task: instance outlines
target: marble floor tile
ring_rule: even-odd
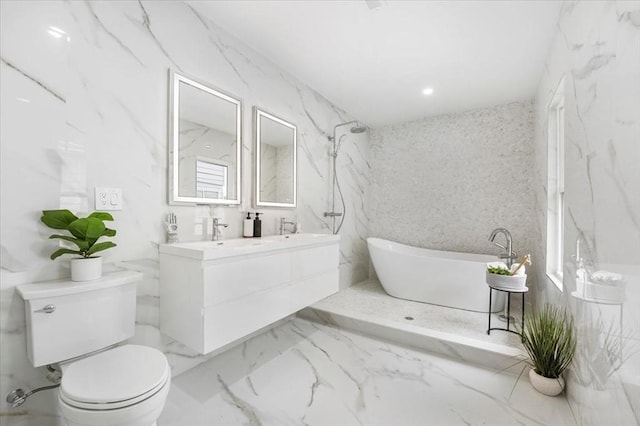
[[[480,367],[378,340],[299,318],[294,319],[251,339],[174,378],[166,406],[158,422],[158,426],[197,425],[454,425],[484,424],[499,425],[573,425],[575,422],[565,397],[546,397],[534,391],[525,375],[518,380],[516,375],[506,372],[497,373]]]

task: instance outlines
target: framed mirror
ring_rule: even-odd
[[[255,176],[256,180],[255,191],[255,206],[296,208],[297,192],[297,129],[295,125],[262,110],[254,107],[256,145],[255,146]]]
[[[169,204],[220,204],[225,205],[240,204],[241,194],[241,126],[242,106],[240,100],[189,77],[170,71],[169,168]]]

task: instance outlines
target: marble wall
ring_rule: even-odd
[[[279,202],[290,203],[293,199],[293,191],[294,187],[293,182],[293,145],[280,146],[263,143],[261,146],[261,165],[260,169],[261,175],[261,182],[260,197],[263,202]]]
[[[123,188],[124,211],[115,212],[118,248],[104,252],[108,263],[144,273],[139,289],[135,342],[160,348],[168,355],[175,375],[207,359],[160,334],[158,327],[158,282],[157,245],[164,241],[164,218],[169,211],[178,214],[181,241],[209,238],[212,214],[230,224],[226,238],[241,236],[243,212],[252,210],[252,106],[262,107],[298,125],[298,208],[294,210],[262,209],[264,234],[276,234],[279,216],[296,217],[305,232],[329,232],[332,223],[321,214],[331,209],[331,165],[328,139],[335,124],[354,119],[182,2],[87,2],[33,1],[29,2],[0,2],[0,142],[1,267],[0,294],[0,396],[17,387],[30,389],[47,384],[42,369],[32,369],[25,357],[23,303],[13,291],[16,284],[68,275],[67,262],[47,260],[56,245],[38,219],[41,209],[66,208],[83,213],[93,210],[93,186],[113,186]],[[365,239],[369,234],[409,244],[438,249],[496,254],[499,250],[486,241],[491,230],[502,225],[513,232],[515,250],[534,253],[536,282],[531,296],[568,306],[579,324],[579,355],[569,378],[568,393],[580,424],[637,424],[640,418],[640,317],[640,144],[640,7],[633,1],[565,2],[535,103],[522,102],[384,127],[371,133],[371,153],[366,135],[346,135],[337,162],[347,207],[341,242],[341,287],[366,278],[369,270]],[[170,207],[167,203],[167,111],[169,67],[199,78],[240,97],[244,101],[242,154],[243,180],[242,204],[238,207]],[[546,107],[561,75],[566,83],[566,198],[564,292],[543,278],[546,205]],[[575,242],[579,237],[584,243],[582,256],[588,256],[592,269],[621,273],[626,281],[626,299],[623,305],[602,305],[570,296],[576,288]],[[22,409],[11,410],[2,402],[0,425],[59,424],[54,393],[45,392],[34,395]]]
[[[66,207],[79,211],[93,210],[93,186],[123,187],[124,211],[115,213],[118,249],[104,253],[107,261],[156,257],[158,244],[164,241],[163,219],[169,210],[178,214],[181,241],[204,239],[202,219],[214,214],[231,225],[226,231],[228,237],[242,236],[242,211],[252,210],[252,106],[260,106],[283,116],[298,126],[299,160],[298,210],[264,209],[265,232],[275,234],[279,216],[296,216],[303,221],[305,232],[329,232],[330,222],[321,215],[330,205],[330,162],[328,137],[336,124],[353,118],[258,54],[230,36],[191,7],[181,2],[33,2],[2,3],[2,24],[2,268],[14,273],[52,267],[47,257],[56,244],[46,240],[48,230],[37,225],[40,209]],[[243,190],[241,207],[226,208],[169,207],[166,201],[168,68],[196,76],[243,99]],[[367,134],[348,136],[342,152],[347,158],[345,181],[347,203],[355,207],[342,235],[342,281],[345,286],[366,276],[368,266],[365,243],[367,221],[361,207],[369,175]],[[18,179],[26,169],[33,174],[27,179]],[[59,35],[51,27],[65,31]]]
[[[260,171],[261,175],[260,177],[261,181],[260,196],[261,200],[272,201],[272,202],[277,200],[277,174],[278,170],[277,163],[277,158],[278,150],[273,145],[261,144],[261,166]]]
[[[23,306],[13,287],[19,283],[68,276],[68,261],[47,259],[57,244],[46,239],[51,231],[38,223],[41,209],[68,208],[79,213],[93,211],[93,187],[108,186],[123,188],[124,210],[114,212],[117,248],[104,252],[105,262],[144,271],[145,278],[139,289],[136,341],[155,346],[169,354],[175,374],[203,360],[158,332],[158,244],[165,241],[164,219],[169,212],[177,213],[181,241],[210,238],[207,223],[213,214],[229,225],[225,238],[241,237],[243,213],[252,208],[252,106],[260,106],[298,125],[298,209],[263,209],[263,234],[275,234],[280,216],[299,219],[304,232],[330,232],[330,222],[322,216],[331,206],[329,137],[335,124],[355,119],[230,35],[184,2],[98,2],[33,1],[29,2],[0,2],[0,75],[1,165],[0,192],[1,276],[0,396],[17,387],[29,389],[46,384],[42,369],[32,369],[25,358]],[[169,68],[192,75],[243,99],[242,152],[243,181],[242,204],[238,207],[174,207],[167,204],[167,111]],[[340,280],[342,288],[367,277],[369,265],[366,243],[368,221],[363,208],[369,176],[367,135],[348,135],[342,149],[345,197],[350,210],[342,232]],[[50,391],[33,396],[23,410],[10,411],[4,401],[0,407],[2,424],[55,424],[55,398]]]
[[[536,228],[538,235],[534,256],[542,260],[536,264],[540,278],[536,298],[568,307],[578,325],[578,351],[567,385],[569,398],[581,425],[638,424],[640,420],[640,312],[640,136],[640,2],[621,1],[564,2],[536,100],[535,158]],[[544,248],[546,232],[547,108],[558,83],[564,75],[565,95],[565,204],[563,292],[544,276]],[[621,274],[626,284],[626,297],[623,304],[607,304],[584,299],[576,292],[577,256],[585,267],[586,278],[593,279],[593,272],[604,271]],[[580,253],[575,252],[578,239],[581,243]]]
[[[275,200],[289,200],[293,199],[293,185],[292,183],[294,179],[293,170],[294,170],[293,165],[294,164],[293,157],[294,150],[292,145],[280,147],[276,147],[276,171],[277,169],[275,185],[277,194]]]
[[[478,110],[433,117],[376,129],[371,136],[372,185],[371,190],[370,235],[411,245],[435,249],[475,253],[498,254],[502,250],[489,243],[488,238],[492,230],[503,226],[512,232],[514,249],[519,253],[531,252],[534,242],[534,198],[531,190],[534,174],[532,161],[534,109],[532,101],[527,101]]]

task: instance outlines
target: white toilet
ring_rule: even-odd
[[[163,353],[153,348],[129,344],[114,346],[135,334],[136,284],[143,277],[139,272],[121,271],[106,274],[98,280],[86,282],[55,281],[21,285],[16,289],[25,302],[25,311],[27,326],[27,350],[29,359],[35,367],[58,363],[63,374],[58,393],[60,408],[68,426],[154,426],[163,409],[170,386],[171,374],[168,362]]]

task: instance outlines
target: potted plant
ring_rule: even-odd
[[[576,348],[576,341],[573,320],[567,315],[565,310],[546,303],[541,311],[526,315],[522,337],[523,345],[531,360],[531,369],[529,373],[530,380],[534,388],[544,394],[552,396],[557,395],[563,391],[565,385],[562,374],[572,361]]]
[[[607,303],[622,304],[625,299],[625,282],[621,274],[604,271],[597,271],[591,274],[590,279],[581,279],[579,275],[576,280],[576,290],[578,295],[589,301]]]
[[[493,288],[518,291],[526,291],[526,283],[527,277],[524,266],[526,264],[531,264],[530,255],[526,255],[521,258],[510,268],[502,262],[495,262],[487,263],[486,276],[486,283]]]
[[[100,278],[102,274],[102,258],[93,254],[117,246],[112,242],[108,241],[98,242],[101,237],[112,237],[116,235],[116,231],[105,226],[104,221],[113,221],[111,214],[103,212],[94,212],[84,218],[79,218],[68,210],[46,210],[42,212],[41,222],[53,229],[69,231],[70,235],[52,234],[49,239],[61,239],[75,244],[78,249],[60,248],[53,252],[50,257],[53,260],[64,254],[71,254],[79,256],[71,259],[71,281],[87,281]]]

